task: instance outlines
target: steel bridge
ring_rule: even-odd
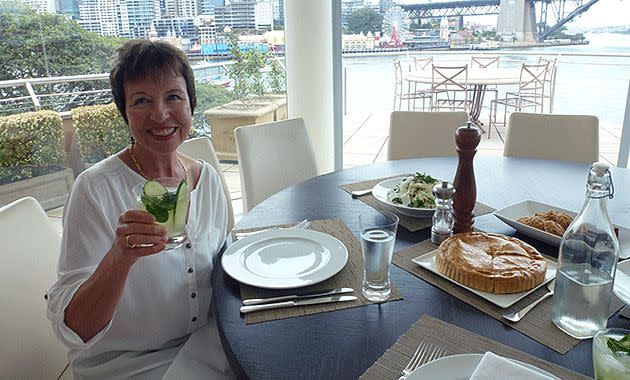
[[[539,42],[551,35],[568,22],[589,9],[589,8],[599,0],[527,0],[536,12],[536,38]],[[410,19],[435,18],[461,16],[491,15],[500,13],[501,0],[458,0],[460,1],[432,2],[417,4],[397,4],[403,9],[409,12]]]

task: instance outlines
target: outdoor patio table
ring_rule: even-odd
[[[404,300],[247,325],[239,311],[240,304],[239,283],[227,276],[217,261],[213,278],[215,314],[224,347],[232,366],[239,376],[254,379],[356,379],[379,358],[422,314],[427,314],[548,361],[593,377],[590,340],[582,341],[563,356],[394,265],[391,271],[392,281],[404,295]],[[357,218],[358,212],[370,210],[369,206],[342,190],[339,185],[422,170],[438,178],[452,180],[456,169],[456,157],[414,159],[382,162],[321,175],[288,188],[270,197],[244,215],[236,228],[244,228],[294,222],[307,218],[311,220],[333,218],[341,218],[358,238],[359,228]],[[527,199],[577,211],[581,208],[585,193],[585,184],[589,165],[569,162],[497,157],[476,157],[475,162],[478,200],[497,209]],[[630,228],[630,169],[611,168],[616,197],[608,202],[612,222]],[[431,235],[428,229],[412,233],[400,227],[397,236],[395,250],[399,250],[426,239]],[[511,234],[513,230],[489,214],[476,219],[475,226]],[[615,314],[607,326],[630,328],[630,321]],[[360,288],[354,292],[360,297]]]
[[[468,84],[473,86],[473,95],[470,113],[470,120],[472,124],[482,128],[483,123],[480,120],[481,113],[486,87],[489,85],[511,85],[518,84],[520,79],[520,69],[493,68],[489,67],[487,68],[474,68],[468,70]],[[432,71],[428,66],[426,70],[411,71],[403,75],[404,79],[409,82],[431,84],[433,80],[432,77]]]

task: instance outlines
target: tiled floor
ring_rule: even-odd
[[[371,113],[367,114],[353,114],[344,116],[344,151],[343,158],[344,168],[353,167],[386,160],[387,152],[387,143],[389,124],[389,113]],[[600,159],[616,166],[621,134],[621,126],[600,125]],[[243,212],[241,188],[238,163],[220,163],[225,177],[233,204],[236,222],[241,219]],[[477,155],[499,156],[503,154],[504,140],[506,133],[506,126],[498,126],[498,133],[493,128],[488,139],[488,134],[484,134]],[[47,212],[51,218],[61,229],[61,208]]]

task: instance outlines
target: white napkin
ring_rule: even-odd
[[[491,352],[486,352],[471,376],[469,380],[502,380],[506,379],[515,380],[550,380],[554,378],[546,376],[525,367],[515,362],[494,354]]]

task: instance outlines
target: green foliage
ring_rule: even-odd
[[[7,183],[29,178],[51,171],[51,166],[62,164],[64,157],[62,142],[63,134],[62,120],[57,112],[49,111],[38,111],[0,117],[0,183]]]
[[[127,125],[120,115],[114,103],[104,105],[97,105],[74,108],[72,111],[72,118],[77,136],[81,154],[83,161],[87,163],[95,163],[121,150],[129,144],[129,133]]]
[[[239,48],[238,37],[232,32],[227,34],[229,48],[234,62],[229,68],[228,74],[234,81],[234,92],[237,98],[246,101],[250,95],[263,96],[267,91],[267,79],[264,74],[263,70],[271,64],[273,57],[270,52],[263,52],[253,49],[243,51]]]
[[[277,60],[273,59],[275,60],[271,60],[271,70],[269,74],[270,86],[272,92],[278,94],[282,93],[286,93],[285,80],[285,74],[283,69]]]
[[[13,2],[0,2],[0,42],[0,63],[0,80],[84,74],[95,74],[109,71],[115,49],[125,40],[117,37],[102,37],[95,33],[88,32],[81,28],[76,22],[58,14],[38,14],[31,10],[17,7]]]
[[[193,129],[191,132],[192,137],[196,137],[204,135],[210,135],[210,128],[207,119],[203,114],[204,111],[227,103],[237,99],[234,92],[223,87],[208,83],[198,81],[195,85],[196,89],[197,103],[196,109],[194,115]]]
[[[382,24],[383,16],[379,13],[374,10],[366,8],[362,8],[352,13],[348,19],[348,32],[355,34],[361,33],[367,33],[368,31],[373,33],[382,31]]]

